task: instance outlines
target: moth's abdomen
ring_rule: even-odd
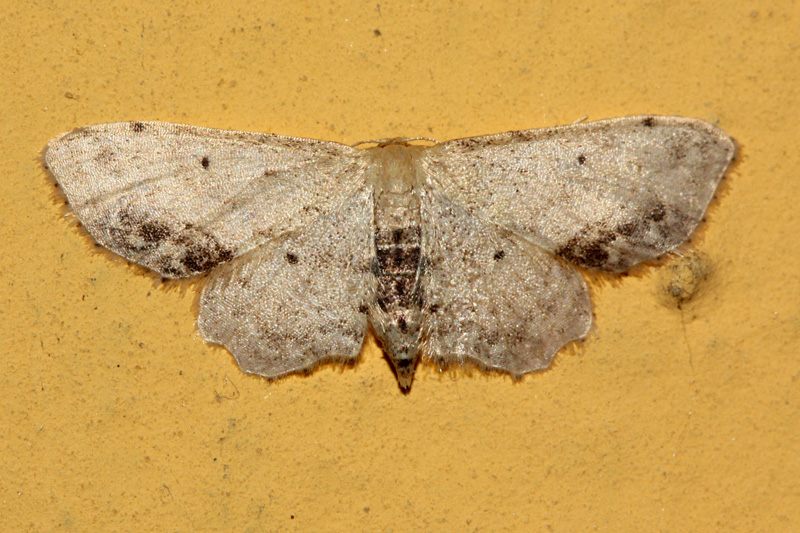
[[[420,262],[420,227],[416,225],[397,228],[385,228],[377,230],[375,238],[377,257],[379,290],[377,298],[379,306],[384,309],[395,309],[399,311],[409,310],[420,305],[420,293],[418,285],[418,274]],[[399,327],[403,328],[403,323],[399,320]]]
[[[413,189],[400,192],[380,191],[375,198],[375,246],[376,252],[375,273],[377,280],[377,292],[370,314],[370,319],[386,353],[393,364],[401,387],[406,390],[410,387],[419,352],[422,299],[420,283],[421,251],[420,207],[418,198]]]
[[[376,274],[378,283],[375,304],[371,314],[371,320],[384,349],[394,366],[401,388],[408,389],[412,382],[419,351],[422,301],[420,283],[420,228],[417,224],[403,227],[376,229],[375,240],[377,256]]]

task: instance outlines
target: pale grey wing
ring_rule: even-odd
[[[592,320],[590,299],[584,280],[575,268],[508,231],[480,220],[436,193],[426,191],[422,198],[423,227],[422,253],[425,260],[422,280],[424,308],[423,340],[427,357],[442,365],[470,361],[483,367],[518,375],[547,368],[558,350],[571,341],[585,337]]]
[[[198,327],[205,340],[222,345],[233,354],[242,370],[270,378],[309,369],[324,361],[345,361],[355,359],[359,354],[367,328],[367,307],[374,297],[375,278],[370,269],[375,256],[373,234],[371,188],[365,187],[334,212],[322,218],[305,232],[293,233],[258,248],[213,271],[201,295]]]
[[[518,233],[569,261],[587,268],[617,272],[670,251],[686,240],[701,219],[734,153],[734,143],[726,133],[699,119],[672,117],[638,116],[449,141],[429,148],[420,162],[429,185],[463,206],[472,214]]]
[[[44,153],[44,161],[64,191],[71,206],[92,236],[101,244],[120,255],[172,279],[201,273],[244,253],[278,235],[302,227],[338,205],[363,185],[364,164],[358,150],[336,143],[265,134],[220,130],[160,122],[128,122],[95,125],[75,130],[50,141]]]

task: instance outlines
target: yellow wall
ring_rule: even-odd
[[[6,2],[0,14],[0,278],[0,523],[4,531],[259,531],[292,530],[448,531],[549,530],[800,531],[800,280],[800,130],[800,4],[793,2],[555,2],[515,0],[384,2],[218,2],[209,7],[193,2]],[[272,383],[242,374],[227,351],[203,344],[194,326],[197,286],[165,285],[97,248],[72,226],[37,158],[48,139],[75,126],[118,120],[164,120],[216,127],[271,132],[352,143],[362,139],[421,135],[444,139],[642,113],[704,117],[735,136],[741,152],[688,255],[616,280],[592,281],[596,325],[586,343],[562,351],[551,369],[516,383],[504,376],[421,367],[410,395],[402,396],[381,353],[371,346],[354,369],[327,368]],[[677,281],[695,293],[679,306],[663,290]]]

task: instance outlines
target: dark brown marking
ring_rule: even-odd
[[[655,121],[653,117],[647,117],[643,119],[642,124],[646,127],[652,127],[655,125]]]
[[[635,233],[637,226],[634,222],[625,222],[618,226],[617,230],[621,235],[630,237]]]
[[[659,222],[663,220],[666,215],[666,209],[663,203],[658,202],[652,209],[646,217],[655,222]]]
[[[380,246],[385,245],[410,244],[418,243],[421,236],[421,230],[419,226],[410,226],[410,227],[390,229],[392,230],[385,229],[377,230],[375,235],[376,245]]]
[[[601,268],[608,265],[609,255],[606,245],[618,238],[615,234],[605,231],[596,240],[587,240],[586,237],[579,234],[572,238],[565,244],[556,250],[557,255],[571,262],[593,268]]]
[[[288,263],[294,265],[298,263],[298,257],[294,254],[290,252],[287,252],[286,257]]]
[[[208,169],[210,163],[209,160],[208,156],[204,156],[201,161],[201,164],[204,169]]]
[[[382,35],[380,30],[376,29],[373,32],[376,37],[380,37]]]
[[[579,156],[578,154],[577,160],[580,165],[583,165],[586,161],[586,156],[582,154],[580,154]]]
[[[608,260],[608,252],[597,244],[590,244],[583,246],[578,246],[578,244],[571,242],[556,250],[556,254],[571,262],[596,268],[601,268]]]
[[[462,139],[455,141],[455,144],[464,148],[470,148],[480,143],[479,142],[473,138],[468,138],[466,139]]]
[[[144,131],[145,127],[144,123],[138,122],[133,122],[131,126],[132,130],[133,131],[138,133]]]
[[[400,330],[405,333],[408,330],[408,326],[406,320],[403,316],[399,316],[397,319],[397,323]]]
[[[209,241],[194,243],[189,246],[180,260],[181,264],[186,268],[186,274],[192,274],[207,271],[220,263],[228,261],[233,258],[233,253],[229,250],[222,248],[218,242],[209,235]]]
[[[415,271],[419,263],[420,255],[420,250],[418,246],[407,246],[393,245],[395,246],[377,247],[377,256],[379,264],[382,271],[392,273],[402,271]]]
[[[106,225],[104,229],[111,237],[114,244],[124,257],[140,262],[148,258],[154,263],[148,265],[167,276],[178,277],[195,274],[212,268],[218,264],[232,259],[234,255],[232,250],[226,248],[212,235],[198,230],[190,224],[185,224],[182,229],[175,231],[167,224],[154,219],[147,219],[145,215],[124,210],[117,214],[116,220]],[[158,249],[164,242],[183,249],[181,256],[176,258],[159,255]]]
[[[378,304],[385,308],[408,308],[416,302],[418,290],[416,292],[416,272],[409,273],[399,273],[388,276],[379,276]]]
[[[672,158],[677,162],[685,159],[689,152],[690,148],[689,144],[690,140],[684,136],[680,136],[671,140],[666,143]]]
[[[146,243],[159,243],[167,238],[171,234],[168,226],[158,221],[144,221],[139,228],[139,234]]]
[[[404,234],[405,228],[400,228],[392,230],[392,242],[395,244],[399,244],[407,240]]]
[[[95,160],[104,164],[108,164],[112,162],[116,154],[111,148],[105,147],[95,156]]]
[[[390,289],[388,294],[396,296],[398,300],[405,301],[412,292],[414,287],[414,277],[406,275],[397,275],[391,277],[389,287]]]
[[[431,304],[429,308],[429,312],[433,314],[437,313],[439,310],[439,305],[435,304]]]
[[[368,311],[368,306],[364,304],[360,304],[358,308],[358,312],[362,314],[366,314]]]
[[[493,258],[495,261],[499,261],[502,260],[505,255],[504,249],[503,251],[502,249],[495,252]]]
[[[168,265],[164,265],[163,267],[162,265],[161,271],[168,275],[168,276],[177,277],[184,275],[184,272],[174,267]]]

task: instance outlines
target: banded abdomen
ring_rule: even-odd
[[[377,291],[375,301],[370,310],[370,320],[387,356],[393,365],[401,388],[406,391],[410,388],[419,354],[421,317],[422,313],[421,270],[421,233],[420,204],[412,165],[406,163],[412,158],[415,147],[403,145],[391,145],[372,149],[380,152],[382,173],[377,176],[375,192],[375,210],[374,214],[376,259],[374,269],[377,280]]]

